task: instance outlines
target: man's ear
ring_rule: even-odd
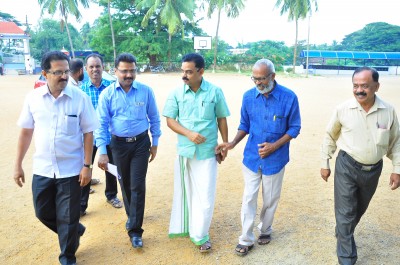
[[[44,70],[42,70],[41,73],[45,78],[47,81],[47,72]]]

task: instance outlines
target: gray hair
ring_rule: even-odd
[[[260,67],[262,65],[266,66],[270,71],[270,72],[275,73],[275,69],[274,65],[270,60],[266,59],[259,59],[254,65],[254,67]]]

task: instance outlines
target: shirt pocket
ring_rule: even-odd
[[[377,131],[377,145],[384,147],[388,147],[390,135],[390,130],[386,129],[378,128]]]
[[[201,118],[206,120],[210,120],[215,119],[215,102],[213,101],[204,101],[202,102],[201,111]]]
[[[79,120],[77,116],[78,115],[65,115],[64,118],[64,124],[63,128],[66,135],[75,135],[79,133]]]
[[[272,126],[269,126],[268,130],[273,133],[277,133],[281,134],[286,132],[287,128],[287,117],[283,115],[273,115],[271,124],[270,122],[269,124]]]
[[[139,102],[135,102],[133,107],[134,109],[134,118],[140,120],[145,119],[146,117],[146,106],[145,102],[141,101]]]

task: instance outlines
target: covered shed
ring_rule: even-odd
[[[376,52],[354,51],[340,51],[318,50],[304,50],[300,52],[300,58],[309,58],[309,71],[312,71],[313,73],[320,72],[320,73],[328,71],[339,73],[339,71],[352,71],[361,66],[371,66],[382,72],[386,72],[389,74],[398,74],[398,68],[400,64],[400,52]],[[327,64],[327,60],[337,60],[337,64],[333,65],[331,64]],[[355,62],[348,66],[348,61]],[[306,67],[305,62],[303,66],[304,70]]]

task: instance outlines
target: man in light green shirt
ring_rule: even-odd
[[[228,142],[228,129],[226,117],[230,115],[222,90],[203,79],[205,63],[203,57],[195,53],[185,55],[182,59],[182,78],[184,85],[173,91],[168,98],[162,114],[167,118],[167,126],[178,134],[178,156],[175,163],[174,194],[169,233],[169,237],[189,236],[194,244],[198,246],[201,253],[211,251],[211,244],[209,236],[209,228],[211,223],[214,207],[216,186],[217,162],[221,162],[225,158],[220,154],[215,154],[215,148],[218,144],[218,129],[224,142]]]

